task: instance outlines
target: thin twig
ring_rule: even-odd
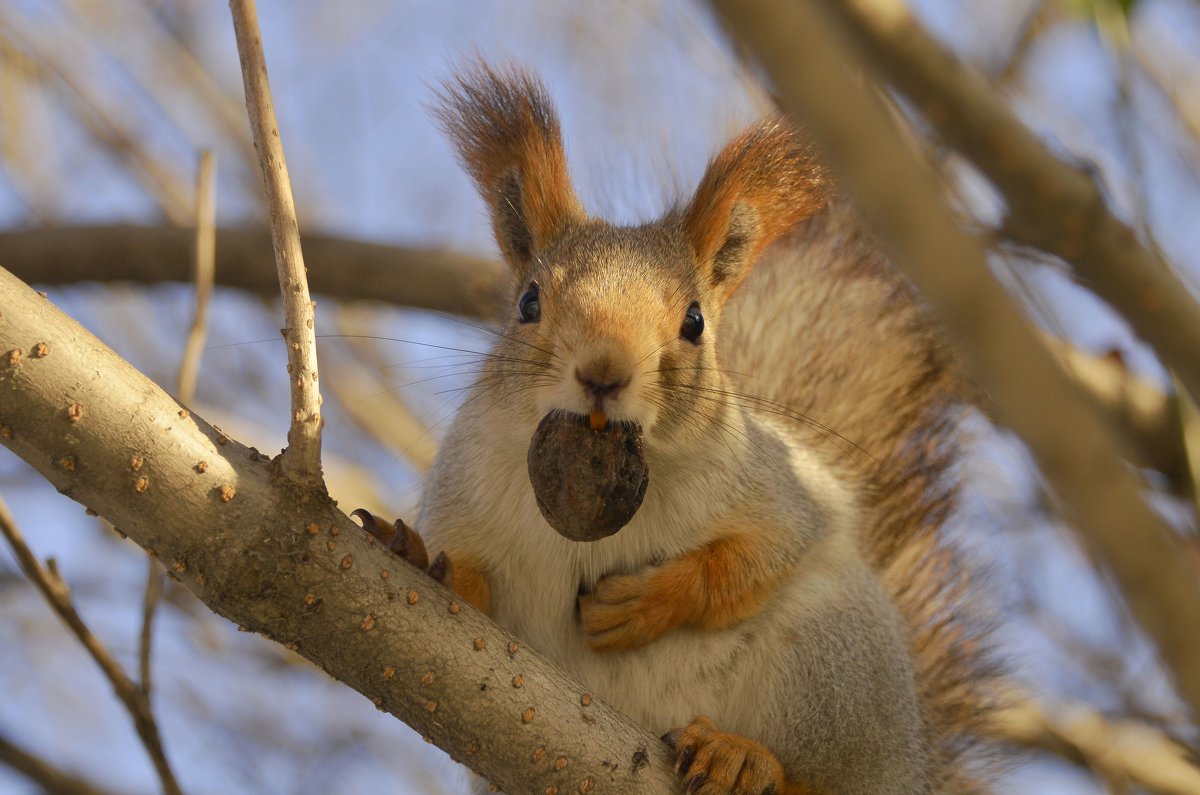
[[[29,778],[47,792],[56,795],[108,795],[105,791],[81,778],[64,772],[45,760],[14,744],[4,737],[0,735],[0,762]]]
[[[147,576],[143,599],[142,623],[139,638],[139,682],[141,690],[146,699],[150,701],[151,681],[151,661],[153,620],[164,589],[164,575],[156,561],[147,554]]]
[[[280,470],[300,485],[319,486],[322,482],[320,456],[322,424],[315,339],[315,306],[310,298],[289,177],[272,101],[254,0],[229,0],[240,60],[250,124],[266,189],[269,220],[285,314],[289,381],[291,386],[291,420],[288,435],[288,447],[279,458]]]
[[[181,795],[181,791],[165,754],[158,727],[146,697],[115,660],[107,649],[85,624],[72,603],[68,586],[53,569],[42,566],[25,542],[4,502],[0,498],[0,530],[8,541],[23,572],[35,584],[50,606],[76,636],[111,683],[117,696],[131,715],[136,730],[158,774],[166,795]]]
[[[876,97],[857,88],[846,69],[847,59],[865,58],[829,11],[842,3],[789,3],[784,0],[714,0],[727,27],[755,50],[780,94],[781,104],[801,121],[898,265],[912,278],[967,358],[981,387],[991,393],[1005,421],[1027,441],[1046,478],[1069,511],[1071,519],[1112,570],[1135,617],[1158,646],[1186,702],[1200,708],[1200,585],[1191,566],[1182,559],[1174,531],[1143,501],[1140,489],[1117,455],[1111,433],[1095,407],[1078,393],[988,268],[982,244],[957,226],[931,170],[903,143]],[[907,13],[900,3],[890,8],[893,17]]]
[[[1045,30],[1053,15],[1058,10],[1057,5],[1049,0],[1037,0],[1022,21],[1013,45],[1001,64],[994,72],[996,82],[1001,85],[1011,85],[1019,74],[1029,54]]]
[[[195,307],[177,379],[177,396],[181,403],[188,405],[194,400],[198,369],[207,336],[208,306],[215,279],[216,215],[216,155],[209,149],[201,153],[197,174],[195,238],[193,261],[193,280],[195,292]]]

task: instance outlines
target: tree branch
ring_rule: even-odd
[[[1158,646],[1184,698],[1195,708],[1200,707],[1200,585],[1171,530],[1142,500],[1139,489],[1118,457],[1110,433],[1095,406],[1078,393],[989,270],[982,245],[956,225],[932,170],[916,158],[890,121],[878,98],[861,90],[847,71],[846,52],[853,48],[822,4],[790,3],[785,0],[713,0],[728,28],[757,54],[778,91],[784,108],[801,120],[871,226],[924,295],[966,357],[979,384],[991,394],[1004,419],[1030,446],[1047,480],[1065,504],[1074,523],[1113,571],[1133,614]]]
[[[303,237],[313,292],[336,299],[377,301],[489,320],[497,316],[508,272],[496,261],[438,249],[427,249],[372,243],[337,236],[309,233]],[[28,284],[71,284],[92,281],[128,281],[146,284],[191,281],[190,265],[195,236],[190,228],[166,226],[113,225],[97,226],[46,227],[0,232],[0,263]],[[217,284],[275,296],[279,290],[268,231],[256,228],[227,227],[217,229]]]
[[[880,76],[912,102],[936,131],[988,176],[1005,197],[1008,213],[1001,232],[1015,241],[1047,251],[1070,263],[1085,283],[1120,312],[1178,376],[1197,400],[1200,394],[1200,305],[1169,267],[1138,241],[1135,231],[1114,216],[1090,172],[1062,161],[1017,119],[991,85],[946,53],[898,0],[825,0],[820,6],[830,9],[868,58],[876,62]]]
[[[83,621],[71,600],[68,587],[53,568],[44,568],[28,547],[4,503],[0,499],[0,533],[5,536],[22,570],[37,587],[49,605],[76,636],[112,685],[119,700],[123,703],[133,720],[135,728],[159,776],[165,795],[181,795],[181,791],[164,751],[158,727],[145,694],[130,678]]]
[[[1178,395],[1168,393],[1148,379],[1133,374],[1117,359],[1087,354],[1065,341],[1057,338],[1044,338],[1074,381],[1091,395],[1104,411],[1108,424],[1123,440],[1127,459],[1135,465],[1155,469],[1167,478],[1173,491],[1180,494],[1190,494],[1192,490],[1191,476],[1184,444]]]
[[[1188,761],[1187,752],[1163,733],[1146,724],[1125,720],[1110,720],[1093,708],[1081,705],[1059,706],[1051,712],[1031,699],[1015,700],[996,712],[993,719],[995,735],[1008,742],[1049,752],[1085,766],[1108,778],[1134,783],[1150,792],[1166,795],[1200,795],[1200,771]]]
[[[109,795],[105,792],[83,779],[63,772],[45,760],[13,744],[0,734],[0,762],[10,767],[38,784],[47,792],[56,795]]]
[[[291,416],[287,447],[279,460],[283,474],[302,485],[317,486],[322,484],[320,453],[322,424],[316,346],[315,305],[310,298],[291,187],[271,94],[254,0],[229,0],[242,71],[246,102],[253,139],[266,189],[268,215],[286,321],[283,332],[287,345],[288,372],[291,391]]]
[[[151,549],[173,574],[218,614],[288,645],[509,792],[675,793],[678,787],[665,745],[644,729],[585,692],[583,687],[422,573],[385,550],[338,510],[321,489],[302,489],[278,475],[278,468],[190,413],[34,290],[0,269],[0,385],[0,440],[67,495],[95,510],[141,546]],[[142,462],[131,472],[130,454]]]

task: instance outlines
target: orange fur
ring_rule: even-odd
[[[711,162],[684,215],[684,229],[692,242],[697,262],[707,269],[714,284],[725,284],[725,292],[732,293],[764,248],[800,221],[816,213],[827,201],[829,193],[828,178],[824,169],[816,160],[811,147],[786,120],[777,117],[765,120],[745,131],[726,146]],[[732,253],[737,263],[732,267],[722,266],[722,252]],[[739,204],[749,209],[750,213],[740,219],[735,215]]]
[[[438,115],[485,202],[489,205],[496,238],[509,262],[521,274],[531,257],[569,226],[587,219],[571,183],[562,141],[559,122],[550,99],[539,80],[517,69],[498,70],[481,62],[461,71],[443,89]]]
[[[733,535],[715,541],[697,550],[632,575],[607,577],[598,582],[592,593],[580,598],[582,624],[594,651],[616,651],[641,647],[678,627],[691,625],[710,630],[720,629],[746,619],[761,609],[786,571],[772,565],[767,542],[763,538],[746,535]]]
[[[764,746],[744,737],[718,731],[714,723],[706,717],[698,716],[688,726],[670,733],[667,738],[678,755],[676,766],[685,783],[691,787],[688,791],[703,795],[759,795],[768,791],[780,795],[818,795],[817,791],[801,783],[787,781],[781,764],[775,755]]]
[[[465,554],[446,553],[446,572],[443,583],[473,607],[486,615],[491,615],[491,587],[482,563],[472,556]]]

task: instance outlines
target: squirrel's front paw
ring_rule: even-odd
[[[676,754],[676,772],[681,777],[689,795],[798,795],[806,790],[787,783],[782,766],[774,754],[758,743],[747,738],[718,731],[712,721],[704,717],[697,717],[686,727],[670,732],[662,738]]]
[[[639,648],[652,642],[671,630],[685,623],[685,616],[675,595],[663,586],[663,569],[657,568],[643,571],[636,574],[601,578],[591,593],[580,596],[578,602],[582,627],[593,651],[608,652]]]

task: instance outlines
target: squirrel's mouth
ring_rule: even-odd
[[[549,525],[566,538],[576,541],[595,541],[615,534],[631,520],[641,506],[649,481],[642,427],[634,421],[612,421],[599,411],[586,415],[553,410],[543,417],[532,437],[527,456],[529,477],[539,509]]]

